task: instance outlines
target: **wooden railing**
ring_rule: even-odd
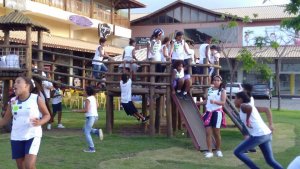
[[[130,27],[130,22],[128,18],[120,15],[115,14],[114,17],[114,22],[116,25],[128,28]]]
[[[31,1],[42,3],[50,6],[53,7],[59,8],[64,10],[64,5],[65,7],[64,2],[66,0],[33,0]]]
[[[106,23],[111,23],[111,12],[108,12],[104,10],[94,7],[93,12],[93,18],[98,19]]]

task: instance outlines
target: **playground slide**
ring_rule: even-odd
[[[199,109],[194,102],[192,97],[188,94],[188,99],[182,99],[178,97],[176,96],[178,95],[172,95],[172,98],[176,105],[188,131],[193,141],[194,147],[198,150],[207,150],[206,135],[204,124],[204,122],[203,122],[200,114]],[[213,143],[212,145],[214,149],[215,148]]]
[[[235,107],[230,101],[227,97],[226,102],[226,103],[224,107],[223,108],[224,112],[229,116],[232,121],[237,127],[241,132],[244,135],[248,135],[248,130],[247,130],[245,125],[244,125],[239,117],[239,115],[238,111]]]

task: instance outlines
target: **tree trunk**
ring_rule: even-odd
[[[275,59],[275,63],[276,79],[276,90],[278,99],[277,110],[280,110],[281,108],[281,99],[280,84],[280,79],[281,63],[281,58],[277,58],[279,59]]]

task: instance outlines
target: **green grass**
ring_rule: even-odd
[[[116,134],[106,135],[102,142],[98,141],[94,136],[94,140],[97,152],[93,154],[82,153],[82,150],[86,145],[81,129],[84,123],[84,115],[79,113],[73,113],[66,110],[63,115],[63,124],[69,129],[63,130],[59,130],[45,131],[37,163],[37,168],[42,169],[117,169],[154,169],[158,168],[163,169],[200,169],[241,169],[246,168],[232,153],[233,149],[237,146],[242,139],[241,134],[234,128],[222,129],[222,146],[224,157],[220,158],[205,159],[202,153],[194,150],[191,139],[180,134],[186,131],[179,131],[174,137],[170,139],[163,135],[153,137],[143,136],[133,136],[129,137]],[[299,112],[293,111],[273,111],[275,126],[275,132],[273,136],[273,149],[276,158],[285,168],[293,158],[299,154],[300,138],[300,133]],[[9,134],[0,134],[0,169],[9,169],[16,168],[15,162],[11,158],[11,154],[9,138]],[[120,111],[115,113],[115,124],[116,130],[131,125],[138,125],[137,121],[131,117],[126,116],[124,112]],[[260,152],[255,154],[250,154],[251,158],[262,168],[268,168],[264,161],[262,154]],[[100,110],[100,119],[96,126],[104,129],[105,121],[105,113]]]

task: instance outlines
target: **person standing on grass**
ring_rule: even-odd
[[[53,86],[54,87],[52,91],[51,90],[52,102],[52,110],[53,114],[52,114],[50,122],[53,122],[56,115],[57,113],[58,115],[58,124],[57,128],[65,128],[65,126],[63,126],[61,122],[62,112],[62,103],[63,93],[61,89],[60,90],[60,85],[55,83]],[[51,128],[51,123],[49,123],[47,127],[47,128]]]
[[[33,87],[31,79],[24,77],[19,77],[15,80],[14,87],[16,97],[12,98],[9,103],[9,107],[6,112],[4,117],[0,121],[0,127],[2,127],[13,118],[13,122],[11,134],[11,139],[12,159],[15,159],[17,164],[18,169],[31,169],[36,168],[36,164],[37,156],[39,149],[41,141],[42,134],[42,130],[41,126],[49,121],[50,117],[50,114],[44,102],[41,97],[36,94],[30,93]],[[40,118],[40,111],[42,114],[42,118]]]
[[[272,132],[264,122],[261,117],[258,111],[254,106],[250,104],[250,97],[244,92],[240,92],[236,94],[236,98],[234,102],[235,106],[240,110],[239,115],[242,121],[247,127],[249,133],[249,137],[237,146],[234,151],[234,155],[246,164],[249,168],[254,169],[260,169],[254,163],[244,152],[257,146],[260,148],[266,161],[269,165],[275,169],[283,169],[283,167],[275,160],[273,155],[271,141],[272,143]],[[268,118],[269,122],[273,120],[269,118],[272,116],[268,116]]]
[[[42,84],[43,88],[46,98],[45,98],[47,103],[50,103],[50,93],[53,88],[53,86],[52,82],[45,80],[41,82],[43,83]],[[43,74],[43,76],[49,79],[51,79],[51,77],[49,73],[45,74]]]
[[[206,130],[206,140],[208,148],[208,152],[205,153],[205,158],[210,158],[214,156],[212,150],[212,145],[211,147],[212,140],[212,136],[214,136],[216,143],[216,156],[219,157],[223,157],[223,155],[221,151],[221,139],[220,128],[222,127],[226,127],[225,117],[225,113],[223,111],[223,107],[226,102],[226,91],[224,88],[222,81],[222,77],[218,75],[216,75],[213,79],[213,87],[209,87],[207,94],[207,99],[203,102],[199,104],[205,105],[204,104],[206,105],[206,111],[203,116],[204,125]]]
[[[141,120],[143,124],[149,120],[149,116],[144,117],[141,113],[140,114],[134,105],[132,101],[132,81],[128,76],[128,74],[124,73],[121,78],[120,82],[121,94],[121,104],[125,111],[127,115],[133,116],[137,118],[138,122],[139,121]]]
[[[83,129],[88,145],[88,149],[84,149],[83,151],[85,152],[92,153],[96,152],[93,140],[91,136],[91,133],[95,134],[100,138],[98,139],[103,140],[103,134],[102,129],[94,129],[93,127],[94,123],[98,120],[98,112],[97,107],[98,109],[98,104],[96,100],[95,93],[94,89],[93,88],[88,86],[88,87],[85,88],[85,93],[86,91],[87,98],[84,103],[84,109],[74,110],[72,111],[75,112],[85,113],[85,117],[86,119],[85,124]]]

